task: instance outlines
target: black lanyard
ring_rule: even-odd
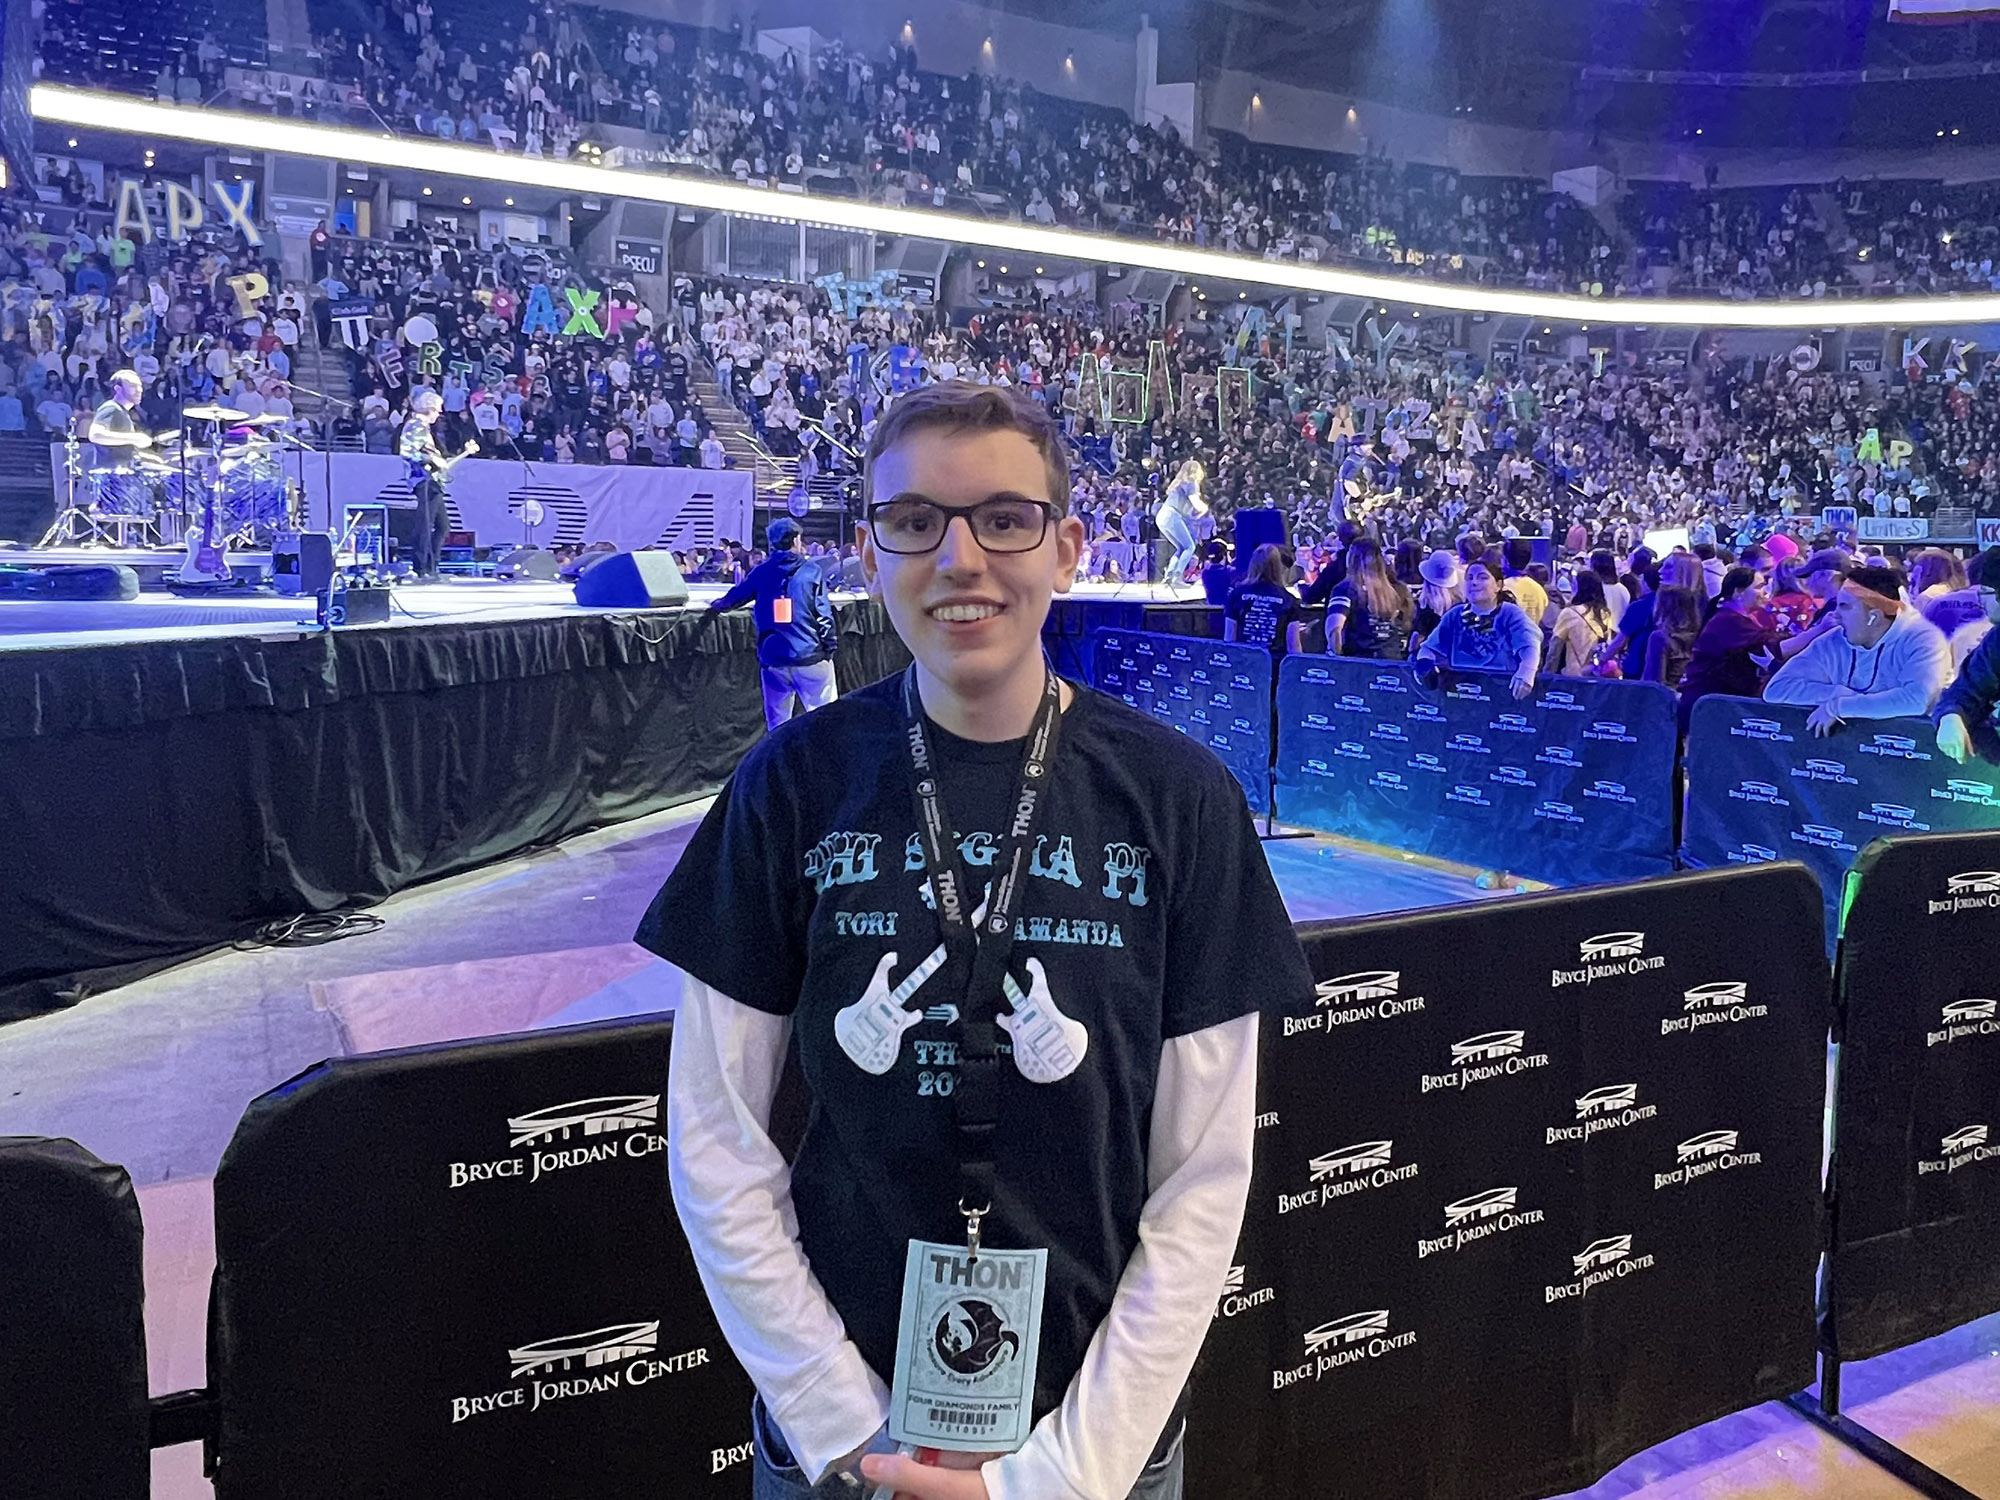
[[[967,1219],[968,1248],[976,1259],[983,1216],[991,1210],[994,1173],[993,1144],[999,1105],[998,1013],[1013,939],[1015,910],[1027,874],[1034,829],[1055,757],[1061,713],[1059,679],[1048,671],[1041,701],[1031,727],[1010,822],[993,868],[995,873],[978,927],[973,927],[976,897],[955,844],[912,665],[903,683],[909,761],[923,857],[946,950],[965,961],[967,981],[958,1011],[959,1064],[953,1099],[961,1177],[960,1211]]]

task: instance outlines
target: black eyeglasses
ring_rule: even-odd
[[[922,555],[937,550],[953,517],[965,517],[978,545],[990,553],[1022,553],[1036,549],[1045,538],[1049,526],[1061,513],[1053,503],[1010,494],[996,495],[969,507],[948,507],[921,496],[905,495],[871,505],[866,515],[875,546],[894,555]]]

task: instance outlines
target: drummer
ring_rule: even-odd
[[[95,448],[94,466],[125,474],[134,471],[137,450],[150,445],[150,438],[137,427],[131,415],[143,396],[143,382],[136,372],[128,368],[115,372],[109,379],[109,398],[96,408],[89,421],[84,436]]]

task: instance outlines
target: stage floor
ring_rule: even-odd
[[[387,921],[380,931],[317,948],[216,952],[63,1011],[0,1028],[0,1132],[69,1136],[132,1172],[145,1214],[151,1383],[155,1394],[202,1384],[205,1306],[213,1260],[210,1182],[236,1119],[251,1098],[325,1057],[669,1010],[679,1000],[680,974],[628,942],[643,908],[682,854],[706,804],[697,804],[574,838],[546,850],[401,893],[373,909]],[[1821,1496],[1852,1500],[1897,1500],[1913,1493],[1779,1406],[1769,1405],[1704,1426],[1634,1458],[1584,1493],[1587,1500]],[[1848,1371],[1849,1409],[1977,1491],[2000,1492],[2000,1317]],[[1478,889],[1468,872],[1317,838],[1265,845],[1292,916],[1301,920],[1504,897]],[[155,1500],[211,1500],[196,1445],[155,1453]]]
[[[135,600],[82,602],[0,599],[0,651],[76,647],[251,635],[293,634],[317,630],[314,599],[275,595],[266,590],[247,589],[197,597],[144,589]],[[580,614],[635,613],[631,608],[599,610],[577,605],[570,583],[479,579],[446,579],[437,583],[400,585],[394,589],[389,627],[480,621],[518,621]],[[1081,584],[1070,596],[1085,601],[1126,604],[1201,604],[1199,589],[1170,590],[1159,584]],[[690,583],[690,608],[702,608],[726,592],[722,584]],[[0,565],[56,557],[56,553],[0,553]],[[76,558],[119,561],[127,555],[76,550]]]

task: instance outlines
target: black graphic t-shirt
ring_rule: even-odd
[[[1205,748],[1113,700],[1080,687],[1064,716],[1007,967],[1020,995],[1005,1005],[996,1195],[985,1238],[997,1247],[1049,1249],[1049,1281],[1034,1407],[1038,1417],[1060,1403],[1137,1243],[1154,1089],[1163,1043],[1251,1013],[1300,1003],[1313,987],[1236,781]],[[898,678],[890,678],[778,728],[742,762],[643,920],[636,940],[736,1002],[794,1018],[795,1045],[815,1104],[792,1170],[800,1243],[862,1355],[886,1382],[892,1375],[907,1240],[961,1241],[953,1104],[962,961],[928,969],[942,943],[920,857]],[[931,725],[945,802],[974,892],[990,877],[1018,785],[1023,745],[963,741]]]
[[[1289,624],[1304,617],[1304,611],[1297,597],[1281,586],[1260,580],[1237,587],[1230,592],[1225,607],[1225,617],[1236,622],[1238,640],[1247,644],[1264,646],[1275,658],[1284,655],[1287,649]]]

